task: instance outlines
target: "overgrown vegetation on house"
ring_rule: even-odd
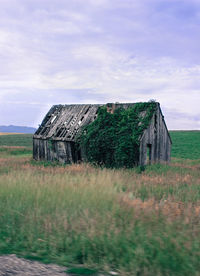
[[[137,103],[134,106],[127,109],[122,108],[116,109],[114,113],[112,114],[107,111],[106,107],[99,108],[97,119],[83,129],[78,139],[78,142],[85,152],[86,159],[90,162],[107,167],[116,168],[125,167],[130,168],[137,164],[139,160],[139,146],[140,142],[139,140],[143,132],[148,126],[156,107],[156,103],[153,102]]]

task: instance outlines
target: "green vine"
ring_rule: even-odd
[[[89,162],[113,168],[125,167],[130,168],[138,164],[139,158],[139,140],[143,132],[148,126],[156,107],[156,103],[152,101],[150,102],[142,103],[138,103],[128,109],[120,108],[116,109],[113,114],[107,112],[106,106],[99,108],[97,118],[94,122],[83,128],[77,141],[84,150],[86,158]]]

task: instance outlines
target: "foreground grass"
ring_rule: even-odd
[[[190,143],[176,144],[182,134],[175,133],[174,140],[173,158],[170,166],[159,164],[148,167],[141,173],[138,169],[126,170],[111,170],[95,168],[85,164],[66,166],[60,166],[43,162],[34,162],[31,158],[30,139],[29,143],[22,134],[20,143],[13,139],[13,144],[8,140],[0,141],[0,254],[14,254],[28,258],[40,260],[44,262],[53,262],[71,267],[70,272],[78,271],[83,275],[92,271],[116,271],[121,275],[199,275],[200,265],[200,157],[198,160],[198,147],[190,147]],[[91,268],[85,271],[82,266]],[[194,160],[184,159],[186,157]],[[192,140],[187,137],[187,141]]]
[[[114,270],[118,271],[120,275],[199,275],[200,263],[199,242],[200,238],[199,227],[200,205],[200,167],[198,163],[193,164],[189,162],[179,163],[174,162],[171,166],[157,165],[148,168],[144,173],[140,174],[135,170],[114,170],[98,169],[85,165],[74,165],[63,167],[36,166],[32,160],[30,163],[30,157],[18,157],[8,155],[0,158],[0,254],[15,253],[24,257],[37,259],[47,262],[54,262],[64,265],[80,265],[105,271]]]

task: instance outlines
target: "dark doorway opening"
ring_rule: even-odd
[[[152,149],[152,145],[151,144],[147,144],[147,164],[151,164],[151,161],[152,157],[151,159]]]
[[[72,152],[73,162],[78,163],[82,160],[81,153],[80,145],[74,142],[71,142],[71,146]]]
[[[81,155],[81,150],[79,148],[77,151],[77,162],[80,162],[82,160]]]

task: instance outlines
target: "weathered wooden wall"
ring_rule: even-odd
[[[139,165],[145,165],[158,162],[168,162],[170,161],[171,149],[171,140],[165,123],[164,118],[161,112],[160,108],[158,108],[154,115],[148,128],[144,132],[141,138],[140,147],[140,152]]]
[[[62,141],[55,141],[43,139],[38,139],[34,138],[33,141],[33,158],[36,160],[58,161],[61,163],[70,163],[77,162],[80,158],[77,151],[75,151],[75,146],[74,142]]]

